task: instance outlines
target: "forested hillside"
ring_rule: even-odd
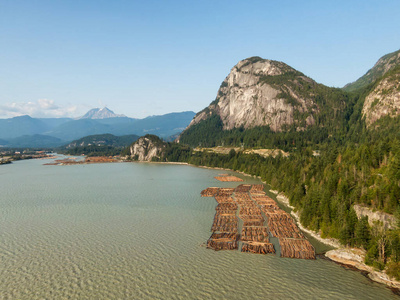
[[[187,161],[193,164],[228,168],[260,176],[274,188],[284,192],[290,197],[290,202],[300,213],[302,225],[320,232],[323,236],[338,238],[343,244],[365,248],[367,251],[366,262],[382,269],[386,266],[389,273],[400,279],[400,231],[396,229],[390,230],[377,223],[371,227],[366,218],[358,219],[353,207],[354,204],[361,204],[377,210],[399,215],[400,181],[400,117],[395,113],[382,113],[374,121],[374,126],[366,126],[363,110],[365,99],[369,96],[398,69],[391,59],[384,58],[391,66],[375,65],[381,70],[391,69],[379,77],[347,92],[318,85],[312,88],[319,108],[313,124],[302,129],[294,124],[277,132],[266,126],[256,126],[251,128],[237,127],[226,130],[217,108],[208,111],[208,117],[187,128],[180,137],[180,144],[208,147],[223,145],[240,146],[244,148],[279,148],[290,152],[290,157],[265,158],[255,155],[247,155],[233,150],[229,155],[201,152],[194,152],[171,145],[169,154],[164,159]],[[390,77],[390,92],[381,92],[374,105],[386,109],[389,95],[391,107],[396,109],[398,101],[398,77]],[[268,78],[270,84],[280,84],[282,75]],[[301,95],[305,90],[299,90],[296,95]],[[380,72],[373,70],[375,75]]]

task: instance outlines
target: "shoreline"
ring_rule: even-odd
[[[364,263],[366,251],[361,249],[347,247],[341,244],[337,239],[331,238],[322,238],[320,233],[310,230],[302,226],[298,212],[293,211],[294,207],[289,204],[289,199],[281,192],[273,191],[277,193],[277,199],[279,202],[292,209],[291,214],[295,219],[300,229],[309,234],[314,238],[322,243],[329,245],[337,249],[327,251],[324,256],[335,263],[358,271],[362,273],[365,272],[367,277],[371,280],[378,283],[383,284],[392,289],[395,294],[400,294],[400,282],[394,279],[392,279],[383,271],[378,271]]]
[[[337,239],[331,238],[323,238],[319,233],[306,228],[300,223],[300,218],[299,213],[294,211],[294,207],[290,205],[288,197],[282,192],[275,190],[268,190],[272,193],[276,195],[277,201],[291,209],[291,213],[300,229],[322,243],[338,249],[336,249],[327,251],[324,255],[324,257],[335,263],[365,274],[369,279],[375,282],[386,285],[389,289],[390,287],[395,294],[400,294],[400,282],[390,278],[384,271],[376,271],[373,267],[369,266],[364,263],[365,251],[355,248],[349,248],[341,244]],[[183,163],[163,162],[167,164],[174,164],[189,165],[191,166],[209,169],[222,170],[234,172],[247,176],[260,179],[263,184],[268,185],[265,181],[262,181],[260,176],[255,176],[239,171],[235,171],[231,169],[215,167],[198,166],[187,163]]]

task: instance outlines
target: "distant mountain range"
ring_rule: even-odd
[[[141,136],[149,133],[157,135],[163,138],[167,138],[181,132],[190,122],[194,118],[195,112],[185,112],[173,113],[157,116],[152,116],[142,119],[136,119],[117,114],[107,108],[97,108],[89,111],[83,116],[77,119],[67,118],[33,118],[27,115],[6,119],[0,119],[0,146],[15,147],[51,147],[60,146],[89,135],[108,134],[112,134],[116,136],[131,135],[136,135]]]

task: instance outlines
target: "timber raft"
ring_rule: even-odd
[[[244,181],[240,178],[235,176],[231,176],[227,174],[220,174],[219,176],[215,177],[213,177],[219,181],[224,182],[240,182]]]
[[[302,233],[290,215],[278,207],[277,203],[271,198],[266,195],[262,184],[253,185],[247,184],[241,184],[235,188],[229,188],[209,187],[201,192],[201,197],[214,197],[218,204],[211,229],[212,233],[207,242],[207,248],[217,250],[238,250],[241,243],[241,251],[259,254],[265,254],[276,253],[274,246],[270,241],[270,237],[278,238],[281,257],[307,259],[315,259],[315,249]],[[239,234],[239,218],[243,225]],[[230,176],[220,176],[223,177],[232,177]]]

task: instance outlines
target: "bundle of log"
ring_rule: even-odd
[[[200,193],[204,197],[214,197],[218,203],[213,223],[211,228],[212,234],[207,242],[207,247],[216,250],[237,250],[239,240],[243,243],[241,251],[260,254],[276,253],[274,247],[269,238],[269,234],[278,238],[281,248],[281,256],[295,258],[315,259],[315,251],[313,247],[305,238],[289,214],[279,208],[276,202],[265,194],[263,185],[256,185],[242,184],[234,188],[220,188],[214,187],[205,189]],[[240,236],[238,233],[238,220],[236,215],[239,208],[239,218],[243,221],[243,225]],[[268,227],[264,225],[265,221],[263,212],[267,218]],[[221,176],[225,178],[230,176]]]
[[[223,250],[237,250],[238,248],[238,242],[234,240],[228,239],[214,239],[210,238],[207,242],[207,247],[216,251]]]
[[[235,215],[238,207],[236,203],[224,202],[217,204],[216,211],[220,214],[228,214]]]
[[[264,189],[264,185],[262,184],[254,184],[256,185],[252,185],[250,191],[251,194],[265,194]]]
[[[281,256],[284,257],[294,258],[309,259],[315,259],[315,252],[314,248],[308,240],[304,239],[296,239],[280,238],[279,241],[281,249]]]
[[[215,200],[219,203],[235,203],[235,202],[232,197],[228,196],[215,196]]]
[[[112,162],[116,162],[116,159],[115,159],[111,157],[98,156],[96,157],[87,157],[85,160],[86,163],[99,163]]]
[[[215,177],[214,178],[222,182],[241,182],[244,180],[240,178],[235,176],[217,176]]]
[[[242,227],[241,236],[241,241],[246,241],[265,242],[265,243],[269,242],[268,231],[266,227],[264,226],[244,226]]]
[[[213,233],[207,242],[207,248],[209,248],[213,249],[217,251],[222,250],[233,250],[238,249],[238,242],[239,235],[236,233],[229,233],[223,232],[225,233]]]
[[[263,226],[264,224],[264,219],[262,218],[257,219],[253,219],[247,218],[249,219],[244,219],[243,221],[243,225],[244,227],[255,226]]]
[[[215,187],[210,187],[208,188],[204,189],[206,190],[201,191],[201,196],[204,197],[215,197],[218,193],[220,189],[221,188]]]
[[[235,188],[235,192],[248,193],[250,191],[251,187],[251,185],[249,184],[242,184],[240,185]]]
[[[249,242],[248,242],[244,242],[241,250],[243,252],[248,252],[256,254],[264,254],[275,253],[275,251],[274,247],[272,243]]]
[[[234,192],[234,188],[220,188],[217,195],[220,196],[231,196],[233,193]]]
[[[236,215],[220,214],[218,211],[215,215],[213,224],[211,228],[212,233],[213,232],[220,232],[237,233],[238,229],[237,228],[238,225]]]
[[[279,208],[275,201],[269,197],[267,196],[258,196],[252,195],[253,200],[263,209],[273,210],[275,209],[279,209]]]
[[[265,213],[268,219],[268,224],[269,230],[274,237],[283,238],[304,238],[304,236],[299,229],[292,218],[284,211],[279,209],[272,212],[267,210]]]

